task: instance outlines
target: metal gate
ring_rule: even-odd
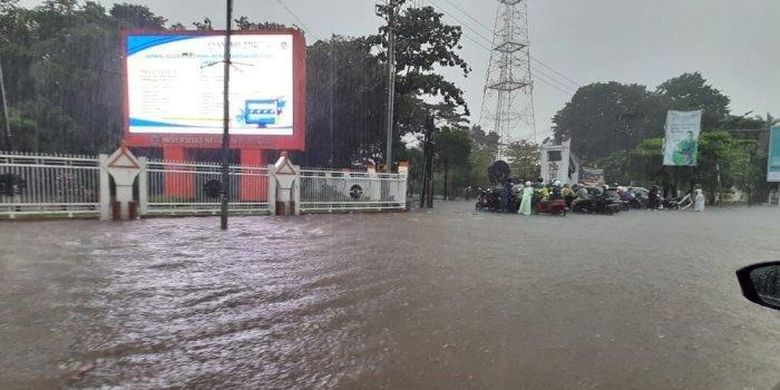
[[[99,159],[93,156],[59,155],[0,152],[0,218],[13,218],[21,216],[95,217],[99,215],[100,179]]]

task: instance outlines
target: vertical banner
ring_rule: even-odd
[[[768,158],[767,181],[770,182],[780,182],[780,127],[775,127],[771,129],[770,134]]]
[[[698,140],[700,132],[702,111],[698,110],[695,111],[668,111],[665,128],[664,151],[664,156],[663,165],[668,166],[696,166],[698,154]]]

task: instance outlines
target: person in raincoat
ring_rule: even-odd
[[[527,215],[531,215],[532,207],[531,207],[534,190],[530,181],[525,183],[522,195],[520,207],[518,214]]]
[[[695,192],[694,201],[694,211],[698,212],[702,212],[704,210],[705,206],[705,198],[701,189],[697,189]]]

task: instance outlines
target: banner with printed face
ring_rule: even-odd
[[[768,159],[767,182],[780,182],[780,127],[775,127],[771,129],[770,135]]]
[[[702,110],[694,111],[668,111],[665,129],[664,154],[663,165],[670,166],[696,166],[698,155],[698,142],[701,126]]]

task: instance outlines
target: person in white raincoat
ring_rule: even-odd
[[[695,192],[694,201],[694,211],[698,212],[702,212],[704,210],[705,206],[705,198],[701,189],[697,189]]]
[[[532,209],[531,205],[532,201],[532,198],[534,190],[532,186],[530,181],[525,183],[521,200],[521,204],[517,214],[527,215],[531,215]]]

